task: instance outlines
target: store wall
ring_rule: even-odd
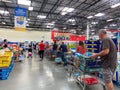
[[[41,41],[42,40],[47,41],[51,41],[51,33],[48,31],[24,31],[26,32],[19,31],[15,31],[12,29],[6,29],[0,28],[0,37],[1,39],[5,39],[5,38],[9,40],[10,41],[21,41],[19,42],[24,41]]]

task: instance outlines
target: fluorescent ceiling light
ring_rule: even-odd
[[[72,25],[76,25],[76,23],[72,23]]]
[[[113,27],[118,25],[114,24],[110,24],[110,26],[114,26]]]
[[[54,24],[55,24],[55,21],[51,22]]]
[[[66,15],[66,14],[71,12],[74,11],[74,8],[64,7],[64,8],[61,13],[61,15]]]
[[[67,29],[65,26],[63,29]]]
[[[94,35],[96,33],[94,32],[90,34]]]
[[[89,16],[87,17],[88,19],[93,18],[93,16]]]
[[[3,14],[9,14],[9,12],[8,11],[0,10],[0,13]]]
[[[96,30],[92,30],[90,31],[94,31]]]
[[[2,24],[7,24],[4,22],[2,22]]]
[[[47,23],[48,26],[53,26],[55,24],[53,23]]]
[[[103,13],[99,13],[94,16],[99,17],[106,15]]]
[[[74,10],[74,8],[70,8],[66,11],[69,12],[75,11]]]
[[[31,1],[29,0],[18,0],[18,4],[20,4],[30,6],[31,5]]]
[[[66,15],[68,13],[66,12],[61,12],[61,15]]]
[[[76,19],[70,19],[67,21],[72,22],[76,21],[74,20]]]
[[[62,11],[65,12],[70,12],[74,11],[74,8],[65,7]]]
[[[113,19],[109,19],[109,20],[106,21],[108,22],[113,21]]]
[[[13,1],[9,0],[2,0],[2,2],[7,2],[11,3]]]
[[[65,12],[70,8],[66,7],[61,11]]]
[[[33,7],[29,7],[28,10],[31,11],[33,10]]]
[[[112,4],[111,8],[115,8],[119,6],[120,6],[120,3],[118,3],[113,5]]]
[[[41,19],[45,19],[47,17],[43,15],[38,15],[37,17]]]
[[[94,25],[99,23],[97,22],[92,22],[93,25],[94,23]]]

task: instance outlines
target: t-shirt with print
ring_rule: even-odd
[[[109,68],[116,68],[117,64],[117,50],[116,46],[112,40],[113,39],[107,38],[103,39],[102,38],[101,51],[105,49],[109,49],[109,53],[108,54],[101,57],[102,63],[102,68],[106,68],[104,69]]]

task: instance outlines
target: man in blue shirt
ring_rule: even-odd
[[[64,63],[64,66],[67,66],[67,63],[65,58],[65,54],[68,50],[67,51],[67,46],[66,43],[65,45],[63,41],[62,44],[61,44],[59,49],[62,53],[62,59]]]

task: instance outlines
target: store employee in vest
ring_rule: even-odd
[[[107,36],[107,32],[104,30],[100,30],[98,34],[100,39],[101,39],[102,42],[101,47],[101,52],[99,53],[94,53],[91,57],[91,58],[95,58],[99,56],[101,57],[102,63],[102,68],[103,78],[106,85],[107,90],[114,90],[114,87],[112,82],[113,78],[117,65],[117,50],[116,46],[112,40],[113,39],[108,38]]]

